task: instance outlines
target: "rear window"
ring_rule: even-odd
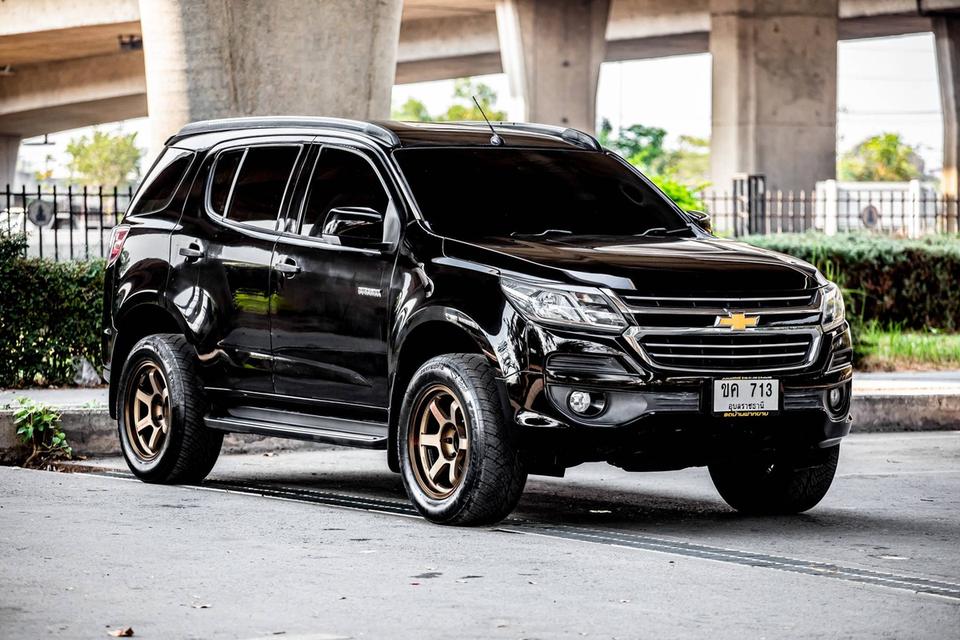
[[[159,211],[167,207],[174,196],[189,166],[194,154],[190,151],[168,148],[158,160],[145,180],[144,184],[128,213],[141,215]]]
[[[245,153],[245,149],[237,149],[224,152],[217,159],[211,179],[210,204],[212,211],[222,217],[225,213],[226,207],[236,172]]]
[[[299,146],[280,146],[274,147],[265,146],[249,148],[240,166],[226,210],[226,219],[254,226],[273,229],[279,212],[288,183],[300,150]]]

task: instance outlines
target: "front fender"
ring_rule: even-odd
[[[456,327],[471,338],[476,345],[491,361],[497,370],[497,376],[504,378],[513,378],[523,369],[526,358],[521,347],[525,342],[524,334],[525,328],[523,320],[509,304],[505,304],[497,328],[492,331],[490,325],[483,326],[469,314],[452,306],[442,305],[433,305],[420,308],[410,316],[408,320],[398,326],[392,341],[394,347],[393,352],[395,359],[401,351],[407,339],[427,323],[445,323]]]

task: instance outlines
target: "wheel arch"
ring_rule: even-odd
[[[498,356],[498,351],[494,346],[495,340],[467,315],[457,310],[443,307],[431,307],[420,312],[408,323],[394,344],[392,374],[390,391],[388,461],[390,469],[398,471],[396,444],[399,416],[404,394],[412,376],[423,363],[434,357],[449,353],[476,353],[486,357],[499,375],[503,375],[505,369]]]
[[[143,302],[127,309],[115,319],[115,336],[111,358],[111,372],[108,401],[111,418],[117,418],[118,389],[123,366],[134,345],[145,336],[161,333],[185,333],[184,327],[178,316],[162,305],[152,302]]]

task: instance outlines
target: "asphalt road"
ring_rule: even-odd
[[[561,479],[532,478],[517,513],[496,528],[458,529],[434,526],[412,516],[398,477],[386,471],[383,453],[342,450],[223,457],[204,488],[153,486],[131,480],[123,471],[68,474],[0,468],[0,638],[106,638],[109,630],[131,625],[140,638],[616,638],[700,637],[725,638],[960,638],[960,432],[854,435],[845,442],[835,486],[820,507],[797,517],[749,518],[736,515],[721,502],[704,470],[632,475],[604,465],[583,465]],[[123,469],[114,459],[94,462],[102,469]]]

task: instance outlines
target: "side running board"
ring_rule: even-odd
[[[270,409],[250,407],[238,407],[230,410],[227,416],[205,416],[204,421],[208,428],[229,432],[248,433],[267,436],[281,437],[372,449],[386,449],[388,445],[388,424],[306,414]]]

